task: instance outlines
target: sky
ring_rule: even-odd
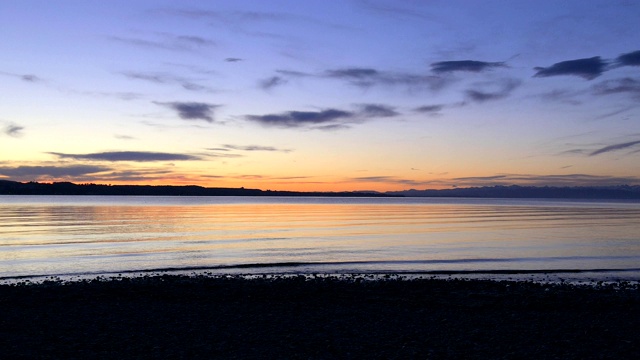
[[[112,184],[189,185],[307,191],[382,191],[504,185],[567,186],[640,185],[640,0],[495,1],[383,0],[166,1],[160,0],[60,1],[8,0],[0,4],[0,180]]]

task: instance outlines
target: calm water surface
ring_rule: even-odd
[[[0,196],[0,278],[43,275],[111,274],[150,270],[211,271],[221,273],[304,272],[366,272],[387,271],[402,272],[526,270],[623,270],[628,274],[640,274],[640,202],[614,202],[478,199],[389,198],[144,197]]]

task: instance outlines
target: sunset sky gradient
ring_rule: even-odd
[[[640,39],[638,32],[640,1],[435,1],[355,0],[333,1],[166,1],[154,0],[112,1],[0,1],[0,179],[20,181],[64,181],[107,184],[162,184],[320,191],[430,189],[514,184],[552,186],[640,184]]]

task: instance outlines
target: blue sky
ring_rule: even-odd
[[[640,45],[636,31],[640,10],[640,1],[185,1],[24,1],[0,1],[0,144],[0,178],[21,181],[65,181],[122,184],[172,184],[302,190],[391,190],[496,185],[595,185],[640,184]]]

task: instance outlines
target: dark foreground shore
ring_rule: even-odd
[[[260,279],[155,276],[67,283],[51,282],[37,285],[0,285],[0,357],[8,359],[81,359],[172,358],[195,359],[388,359],[465,358],[488,359],[636,359],[640,354],[640,290],[637,284],[620,283],[593,287],[470,280],[400,280],[360,281],[355,278],[276,278]]]

